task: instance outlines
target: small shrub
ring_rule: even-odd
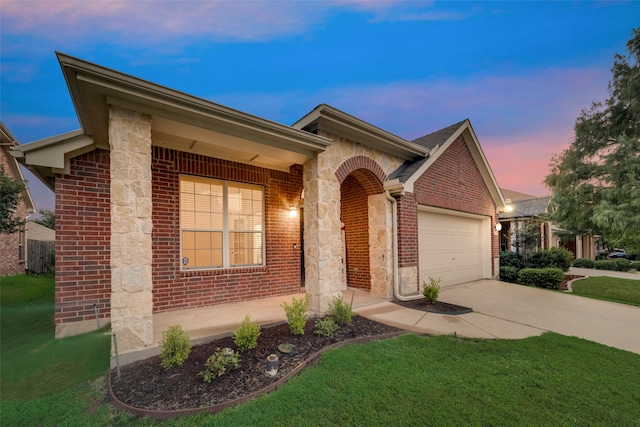
[[[599,261],[595,261],[595,268],[599,270],[607,270],[611,271],[616,269],[616,263],[615,261],[605,260],[597,260]]]
[[[336,297],[335,296],[332,302],[329,306],[329,314],[333,317],[335,321],[339,326],[343,326],[351,322],[353,317],[355,314],[352,309],[351,305],[343,301],[342,295],[340,295]]]
[[[428,285],[423,281],[423,289],[422,293],[428,304],[432,304],[435,303],[439,295],[441,278],[434,278],[430,276],[429,279],[430,283]]]
[[[540,269],[526,268],[519,271],[518,283],[528,286],[532,286],[551,289],[558,289],[560,284],[564,279],[564,274],[562,270],[558,268],[546,268]]]
[[[582,258],[578,258],[573,262],[573,266],[579,268],[588,268],[592,269],[595,268],[595,261],[590,259]]]
[[[250,319],[250,315],[246,315],[239,328],[234,333],[234,342],[240,351],[243,352],[247,350],[255,348],[257,345],[257,340],[261,333],[261,327]]]
[[[326,317],[316,320],[315,325],[314,333],[319,336],[325,337],[329,337],[333,336],[334,332],[340,327],[332,317]]]
[[[163,332],[162,339],[160,343],[161,353],[161,365],[167,370],[174,366],[181,366],[187,359],[191,350],[192,344],[186,332],[182,329],[181,325],[171,325],[167,330]]]
[[[310,299],[310,295],[306,293],[305,297],[298,299],[293,296],[291,306],[284,301],[281,306],[284,308],[291,333],[295,335],[304,335],[304,330],[307,318],[306,312],[307,313],[308,304]]]
[[[518,269],[512,266],[501,266],[500,269],[500,280],[507,282],[513,283],[517,283],[518,277]]]
[[[238,352],[232,352],[228,355],[225,354],[224,350],[218,347],[214,353],[209,357],[205,363],[205,370],[199,373],[199,376],[202,376],[205,382],[210,383],[214,379],[220,377],[230,369],[236,369],[240,367],[240,358]]]
[[[524,267],[523,262],[522,256],[514,252],[508,252],[504,251],[500,253],[500,265],[507,267],[507,266],[514,267],[519,270]]]
[[[528,268],[536,268],[538,269],[552,267],[553,265],[553,256],[546,250],[540,250],[540,251],[532,253],[529,257],[526,264]]]
[[[639,272],[640,272],[640,261],[632,261],[631,264],[631,269],[633,269]]]
[[[615,265],[615,269],[616,271],[627,272],[631,269],[631,261],[627,259],[617,259],[614,261]]]
[[[572,264],[574,257],[573,253],[567,249],[562,247],[555,247],[547,250],[549,254],[551,259],[551,265],[548,266],[550,267],[560,268],[564,272],[568,271]]]

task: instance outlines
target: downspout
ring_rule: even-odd
[[[393,242],[392,246],[393,248],[393,286],[394,298],[395,298],[401,301],[409,301],[421,298],[421,296],[415,294],[410,296],[401,295],[400,291],[398,259],[398,234],[397,205],[397,201],[391,194],[389,189],[386,189],[384,194],[388,201],[390,201],[392,205],[392,230]]]

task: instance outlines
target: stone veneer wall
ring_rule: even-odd
[[[150,116],[117,107],[111,105],[109,113],[109,128],[111,188],[111,319],[113,332],[117,335],[119,351],[124,352],[143,348],[153,344],[152,260],[153,256],[151,235],[152,231],[151,120]]]
[[[362,156],[378,166],[387,175],[402,165],[402,160],[395,157],[345,139],[334,136],[321,130],[317,133],[333,140],[332,145],[304,165],[303,177],[305,192],[304,200],[305,216],[305,249],[306,287],[312,298],[310,308],[316,311],[325,312],[332,300],[343,288],[341,264],[342,245],[340,209],[341,186],[336,173],[342,165],[350,159]],[[381,252],[388,253],[392,250],[390,240],[383,238],[388,247]],[[375,230],[373,238],[379,241],[379,231]],[[372,256],[378,260],[381,256],[377,253]],[[381,221],[386,225],[391,220]],[[379,284],[371,287],[377,290]],[[390,209],[385,209],[390,217]],[[390,227],[386,233],[392,233]],[[372,231],[370,227],[369,232],[371,238]]]

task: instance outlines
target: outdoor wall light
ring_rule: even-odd
[[[296,218],[298,214],[298,211],[296,207],[295,206],[291,206],[289,209],[289,217],[292,218]]]
[[[495,224],[495,230],[499,232],[500,230],[501,232],[502,226],[500,222],[499,222]]]

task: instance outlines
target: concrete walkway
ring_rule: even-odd
[[[640,280],[640,273],[635,271],[633,272],[619,272],[615,271],[601,270],[582,268],[571,267],[568,274],[572,274],[586,276],[606,276],[610,277],[630,279],[635,280]]]
[[[418,332],[434,334],[453,333],[467,337],[496,338],[521,338],[538,335],[548,330],[569,336],[574,336],[640,354],[640,307],[631,306],[492,280],[483,280],[441,289],[439,300],[472,308],[474,312],[456,316],[431,314],[404,309],[395,304],[385,302],[355,310],[360,314],[368,318]]]
[[[368,292],[353,290],[343,291],[343,297],[346,302],[353,302],[354,311],[361,316],[410,331],[435,335],[450,334],[473,338],[506,339],[518,339],[539,335],[548,330],[570,336],[574,336],[640,354],[640,307],[631,306],[492,280],[481,280],[442,289],[438,300],[472,308],[474,312],[460,315],[443,315],[414,310],[370,296]],[[262,325],[271,325],[287,321],[281,302],[291,302],[292,297],[303,297],[299,294],[230,304],[162,313],[154,315],[154,344],[149,348],[140,352],[121,355],[120,364],[127,364],[159,353],[158,344],[162,338],[162,334],[170,325],[180,324],[194,342],[200,343],[231,335],[248,313],[254,321]]]

